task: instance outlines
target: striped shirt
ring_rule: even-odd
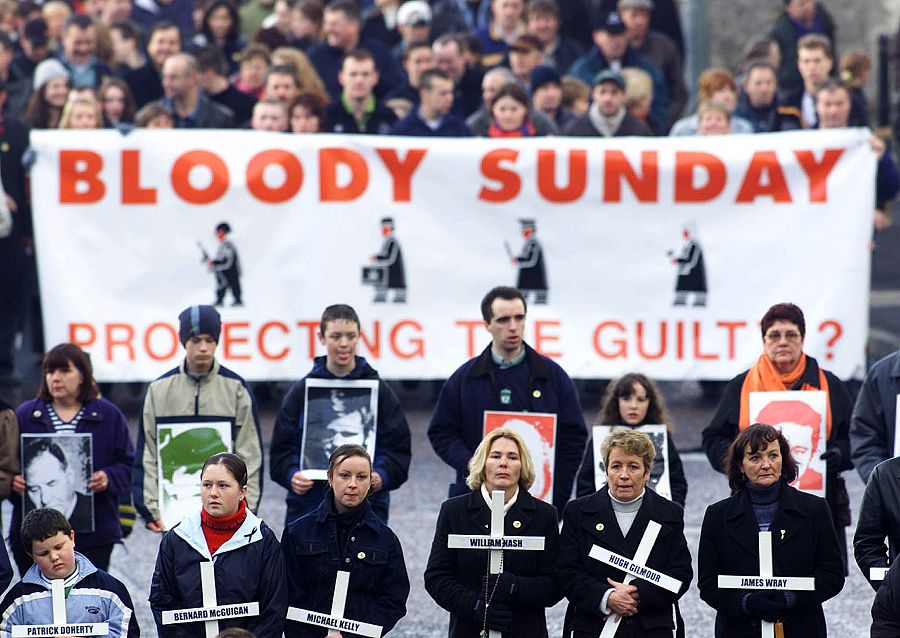
[[[51,403],[47,401],[46,408],[52,425],[56,433],[65,434],[70,434],[75,433],[76,428],[83,416],[84,412],[84,406],[82,406],[74,417],[68,422],[63,421],[53,408]]]

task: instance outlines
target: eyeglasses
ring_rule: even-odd
[[[765,334],[766,341],[773,343],[781,342],[782,337],[789,343],[797,343],[801,338],[801,334],[794,331],[789,331],[783,334],[777,331],[772,331]]]

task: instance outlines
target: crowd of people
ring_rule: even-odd
[[[240,629],[261,638],[316,636],[339,623],[367,623],[389,631],[404,616],[411,585],[401,544],[389,525],[390,493],[408,480],[412,441],[404,410],[389,386],[357,351],[361,321],[352,307],[337,303],[324,309],[317,336],[326,353],[284,396],[271,443],[269,477],[287,490],[284,531],[280,540],[257,515],[265,472],[256,402],[247,382],[215,359],[223,322],[214,306],[194,305],[179,314],[179,336],[185,351],[183,362],[150,384],[144,400],[136,454],[122,411],[99,395],[88,356],[75,344],[60,344],[45,354],[39,395],[13,410],[0,404],[4,438],[0,460],[0,490],[13,504],[10,548],[21,578],[0,604],[0,633],[16,625],[62,624],[53,613],[54,580],[64,580],[69,623],[107,622],[110,636],[139,636],[129,592],[108,573],[112,547],[129,534],[131,501],[148,529],[163,535],[148,596],[160,637],[202,636],[211,617],[226,631]],[[695,576],[683,520],[688,488],[665,402],[654,381],[634,372],[610,383],[595,421],[603,440],[591,441],[576,386],[564,369],[523,342],[528,303],[521,290],[501,285],[487,292],[480,307],[491,345],[461,366],[444,384],[428,426],[428,438],[437,456],[457,472],[439,511],[423,588],[450,616],[448,636],[470,638],[492,631],[518,638],[548,636],[545,609],[567,598],[564,637],[595,638],[612,621],[622,636],[686,636],[678,604]],[[822,603],[840,593],[850,568],[845,529],[851,524],[849,498],[841,473],[855,467],[867,485],[851,554],[874,590],[872,636],[895,636],[900,623],[900,571],[893,567],[900,543],[900,519],[894,498],[900,491],[894,444],[900,350],[872,366],[855,403],[842,382],[805,353],[806,319],[797,305],[779,302],[760,319],[762,352],[755,365],[729,382],[702,440],[711,467],[724,474],[733,495],[706,508],[697,552],[699,596],[716,611],[715,636],[756,636],[764,623],[778,624],[785,635],[827,636]],[[556,427],[550,465],[523,415],[554,414]],[[359,386],[376,391],[377,415],[350,395]],[[4,544],[0,549],[0,587],[7,588],[14,575]],[[80,434],[92,440],[87,466],[68,443]],[[166,515],[174,494],[190,504],[175,521]],[[542,500],[529,492],[548,475],[553,487]],[[824,395],[823,406],[809,421],[808,395]],[[227,422],[230,441],[208,437],[212,426]],[[320,436],[325,459],[315,460],[307,449]],[[324,411],[309,389],[329,387]],[[487,429],[487,414],[507,414],[499,428]],[[761,411],[752,402],[765,393],[776,393]],[[368,417],[376,422],[372,441],[366,437]],[[176,435],[177,424],[195,428]]]
[[[6,230],[0,212],[0,272],[0,323],[0,382],[14,380],[13,351],[28,326],[39,332],[27,176],[29,131],[46,129],[233,128],[306,134],[320,132],[459,137],[711,135],[868,126],[870,107],[865,91],[871,71],[871,58],[860,48],[836,56],[834,21],[821,1],[788,0],[767,34],[748,40],[738,69],[706,68],[694,88],[686,85],[683,64],[687,47],[675,0],[373,0],[141,0],[47,0],[43,2],[2,0],[0,4],[0,158],[11,228]],[[890,204],[900,188],[900,174],[884,143],[873,135],[872,144],[879,157],[874,229],[890,225]]]
[[[833,20],[821,2],[788,0],[769,34],[748,43],[739,69],[709,68],[699,76],[694,109],[682,68],[686,46],[674,0],[376,0],[374,5],[353,0],[138,0],[0,1],[0,164],[12,229],[0,241],[0,381],[12,376],[15,335],[22,332],[35,282],[29,275],[33,249],[27,174],[29,131],[45,129],[240,128],[289,134],[342,133],[459,137],[720,135],[868,126],[869,108],[864,90],[872,62],[862,50],[836,57]],[[138,636],[130,593],[108,573],[111,553],[139,516],[148,529],[163,534],[149,596],[160,636],[206,636],[203,620],[180,612],[257,603],[256,612],[234,609],[216,622],[225,632],[243,628],[261,638],[318,636],[326,631],[287,612],[290,607],[328,617],[336,590],[346,588],[346,604],[339,617],[391,629],[405,615],[410,583],[400,542],[389,527],[390,493],[408,481],[412,441],[403,408],[390,386],[357,351],[361,321],[349,305],[327,307],[317,336],[326,354],[286,393],[277,417],[266,469],[257,405],[248,382],[216,360],[222,320],[214,307],[197,305],[178,315],[184,361],[148,386],[135,442],[120,409],[99,395],[88,356],[74,344],[59,344],[45,353],[38,395],[16,408],[0,402],[0,497],[12,500],[11,558],[0,550],[0,587],[13,582],[13,562],[22,578],[0,603],[0,636],[16,625],[55,625],[53,581],[64,580],[68,623],[108,623],[109,636]],[[596,422],[616,429],[602,441],[592,442],[575,386],[564,369],[523,342],[527,300],[517,288],[498,287],[485,295],[480,312],[492,343],[446,380],[427,430],[432,448],[456,473],[438,517],[423,587],[450,616],[449,636],[547,636],[544,609],[567,597],[565,636],[598,637],[605,622],[618,622],[621,636],[686,635],[677,604],[694,576],[683,524],[688,488],[662,395],[649,377],[630,373],[610,384]],[[730,382],[702,441],[712,467],[726,476],[733,496],[709,506],[702,523],[697,574],[701,598],[717,611],[716,636],[756,636],[764,622],[780,625],[785,635],[826,636],[822,602],[839,594],[851,563],[844,530],[851,525],[849,496],[840,474],[855,467],[867,485],[851,553],[875,591],[872,636],[897,636],[900,618],[900,570],[891,568],[900,546],[895,424],[900,383],[900,352],[874,364],[855,402],[841,381],[802,351],[806,328],[802,309],[787,303],[772,306],[760,321],[763,352],[754,366]],[[374,388],[377,406],[372,442],[364,436],[365,411],[338,418],[319,475],[309,473],[304,450],[310,387],[322,382],[353,382]],[[750,417],[750,394],[788,391],[826,393],[822,428],[803,452],[782,432],[796,417],[765,425]],[[224,452],[203,438],[170,482],[195,487],[199,505],[171,524],[165,516],[172,495],[160,489],[164,455],[172,455],[178,424],[228,425]],[[484,433],[485,411],[552,414],[557,418],[549,502],[528,493],[543,477],[535,442],[509,426]],[[502,552],[499,567],[488,545],[451,549],[451,537],[481,538],[497,516],[493,493],[502,493],[504,537],[541,538],[542,550]],[[887,227],[900,176],[884,141],[871,137],[878,159],[875,230]],[[257,514],[265,474],[287,490],[284,533],[279,541]],[[88,436],[92,470],[83,477],[84,462],[54,436]],[[665,459],[669,499],[654,490],[661,459]],[[646,425],[666,425],[663,446],[642,431]],[[779,583],[775,576],[813,580],[812,590]],[[806,493],[820,466],[824,499]],[[763,538],[767,539],[771,574],[764,574]],[[745,578],[735,589],[719,583],[732,575]],[[621,560],[595,559],[595,546]]]

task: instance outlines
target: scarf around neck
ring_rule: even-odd
[[[201,526],[210,554],[214,554],[222,545],[228,541],[241,526],[247,517],[246,499],[242,499],[236,512],[228,516],[218,517],[213,516],[201,509]]]

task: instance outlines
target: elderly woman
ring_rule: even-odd
[[[554,573],[558,549],[558,526],[556,508],[531,496],[528,491],[535,479],[535,469],[522,437],[512,430],[500,428],[491,432],[481,441],[469,463],[467,482],[470,492],[447,500],[442,504],[424,577],[426,590],[441,607],[450,612],[449,638],[475,638],[486,635],[485,631],[495,630],[514,638],[546,638],[548,634],[544,609],[555,604],[561,599]],[[504,491],[504,535],[545,537],[544,551],[504,551],[501,575],[490,574],[489,550],[448,550],[448,534],[486,535],[491,519],[490,500],[494,490]]]
[[[257,638],[281,638],[287,607],[284,564],[278,541],[271,529],[247,508],[248,472],[246,464],[237,454],[221,453],[207,458],[201,472],[201,509],[167,532],[161,541],[151,585],[149,600],[160,638],[203,638],[206,634],[204,621],[162,625],[162,611],[206,607],[201,584],[201,564],[213,563],[218,605],[259,602],[259,615],[218,620],[220,629],[239,628],[250,630]]]
[[[54,347],[45,355],[42,363],[43,375],[37,398],[24,403],[15,410],[20,432],[24,434],[89,434],[92,440],[93,472],[87,487],[75,487],[76,472],[59,446],[45,440],[31,446],[23,473],[14,476],[11,489],[20,496],[27,496],[36,507],[52,506],[67,515],[78,537],[78,550],[100,569],[108,570],[113,547],[122,537],[119,515],[119,496],[130,489],[134,449],[126,419],[117,406],[99,396],[88,355],[77,345],[65,343]],[[32,562],[21,542],[19,534],[23,516],[23,498],[12,498],[13,512],[10,535],[10,542],[15,560],[24,575]],[[87,493],[93,493],[93,520],[90,515]]]
[[[798,467],[791,455],[788,440],[771,425],[753,424],[742,431],[729,448],[725,464],[732,496],[708,507],[703,520],[699,544],[698,583],[701,598],[717,611],[715,636],[725,638],[757,638],[760,634],[760,621],[782,623],[784,636],[823,637],[827,635],[822,603],[838,594],[845,581],[836,532],[824,499],[798,491],[788,484],[797,477]],[[760,575],[759,533],[771,531],[773,576],[814,577],[814,591],[797,591],[781,589],[729,589],[718,587],[718,575]]]
[[[792,303],[781,303],[770,307],[761,320],[763,353],[752,368],[732,379],[727,385],[713,418],[702,434],[703,448],[713,468],[723,473],[727,471],[725,464],[726,454],[738,433],[750,425],[750,393],[778,391],[825,391],[828,397],[824,436],[826,441],[826,451],[820,456],[826,463],[826,498],[831,508],[834,525],[839,531],[838,536],[846,571],[847,557],[846,539],[843,528],[850,524],[849,496],[843,479],[839,475],[842,471],[852,469],[850,459],[849,426],[851,410],[850,397],[844,385],[835,375],[820,368],[816,360],[804,353],[805,321],[802,310]]]
[[[655,455],[653,443],[645,433],[624,429],[614,431],[603,443],[601,449],[608,482],[601,490],[570,502],[565,510],[561,535],[558,576],[569,602],[563,635],[575,638],[595,638],[600,635],[606,619],[613,614],[620,616],[617,637],[670,638],[675,630],[675,604],[687,590],[693,575],[690,555],[684,533],[683,509],[647,487]],[[676,594],[641,579],[636,579],[626,584],[624,571],[588,556],[595,545],[627,558],[633,558],[651,520],[662,526],[646,561],[646,566],[682,582]]]
[[[623,426],[633,428],[651,424],[667,425],[667,447],[668,471],[672,500],[684,508],[688,486],[681,459],[673,441],[672,423],[663,397],[655,383],[643,374],[637,373],[628,373],[609,384],[605,393],[595,425]],[[589,440],[577,479],[576,491],[578,496],[586,496],[595,492],[595,463],[593,443]],[[655,470],[651,475],[651,485],[655,485],[660,477]]]
[[[328,488],[318,508],[288,524],[282,536],[282,545],[288,576],[288,593],[290,606],[330,614],[338,570],[350,573],[344,618],[380,626],[387,634],[405,614],[409,583],[401,545],[395,534],[376,514],[370,503],[373,469],[372,460],[364,447],[354,444],[345,444],[334,450],[330,456],[327,474]],[[284,631],[286,638],[312,638],[325,635],[326,629],[289,620]],[[329,637],[342,635],[329,633]]]

